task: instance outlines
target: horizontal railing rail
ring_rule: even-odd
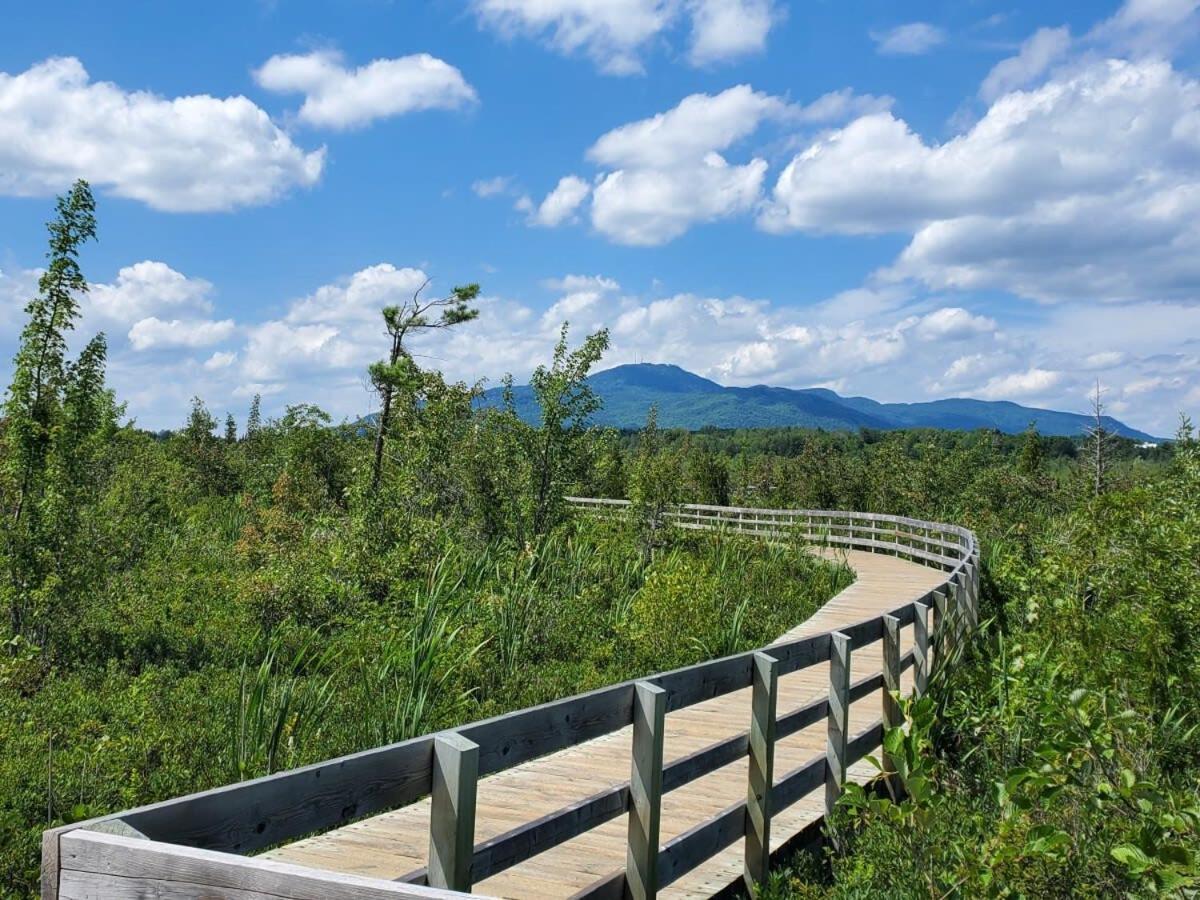
[[[771,817],[825,784],[827,807],[835,801],[848,768],[880,744],[884,727],[896,723],[897,709],[884,692],[883,717],[858,735],[847,735],[849,704],[873,693],[898,690],[901,671],[914,667],[914,690],[923,691],[932,666],[978,622],[978,549],[973,533],[960,527],[904,517],[844,511],[758,509],[687,504],[669,510],[668,521],[681,528],[724,531],[895,555],[947,572],[940,586],[885,613],[842,628],[615,685],[391,745],[49,831],[43,841],[43,896],[58,897],[60,884],[85,880],[65,853],[92,838],[137,840],[160,856],[205,851],[205,871],[218,859],[266,865],[245,855],[431,796],[429,865],[399,878],[409,893],[389,893],[383,880],[378,896],[463,896],[472,886],[628,812],[629,858],[625,869],[597,882],[579,897],[650,896],[740,838],[746,839],[746,878],[752,882],[766,875]],[[477,779],[633,725],[631,779],[478,844],[474,840],[474,810]],[[748,756],[751,762],[747,798],[660,846],[657,825],[662,796]],[[675,760],[661,759],[666,715],[748,687],[753,695],[749,729]],[[776,742],[824,720],[829,724],[828,752],[775,780],[771,762]],[[780,677],[827,662],[831,671],[829,696],[777,715],[774,687]],[[854,650],[883,641],[884,669],[849,683],[849,665]],[[628,501],[568,497],[576,511],[601,515],[624,515]],[[899,654],[899,631],[911,627],[913,650]]]

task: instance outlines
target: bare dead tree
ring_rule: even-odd
[[[1086,445],[1086,455],[1091,471],[1094,494],[1098,496],[1104,492],[1107,482],[1107,475],[1111,465],[1111,458],[1115,435],[1104,426],[1104,414],[1103,391],[1098,378],[1091,399],[1091,405],[1093,421],[1086,430],[1088,437]]]

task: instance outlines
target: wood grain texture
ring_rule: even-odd
[[[138,897],[169,898],[227,897],[236,900],[287,898],[291,900],[444,900],[474,896],[338,873],[316,871],[276,861],[248,858],[81,829],[60,835],[60,872],[58,894],[61,900],[95,900]]]

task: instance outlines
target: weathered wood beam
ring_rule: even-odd
[[[645,682],[638,682],[636,689],[633,729],[626,873],[627,889],[633,900],[654,900],[658,890],[658,863],[662,792],[663,750],[667,704],[667,692],[658,686]]]

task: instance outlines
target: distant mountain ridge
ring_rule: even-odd
[[[833,430],[932,428],[962,430],[993,428],[1006,433],[1020,433],[1033,422],[1041,434],[1069,436],[1082,435],[1092,418],[1080,414],[1027,407],[1011,402],[960,398],[914,403],[881,403],[866,397],[845,397],[825,388],[794,389],[761,385],[749,387],[727,387],[673,365],[645,363],[622,365],[593,374],[588,381],[605,406],[593,419],[599,425],[630,429],[642,427],[650,407],[657,404],[660,427],[696,430],[709,426],[723,428],[800,427]],[[518,414],[527,421],[537,421],[538,412],[532,391],[527,385],[512,389]],[[1140,441],[1159,440],[1110,417],[1104,417],[1105,426],[1115,433]],[[497,407],[502,401],[502,388],[487,390],[480,404]]]

